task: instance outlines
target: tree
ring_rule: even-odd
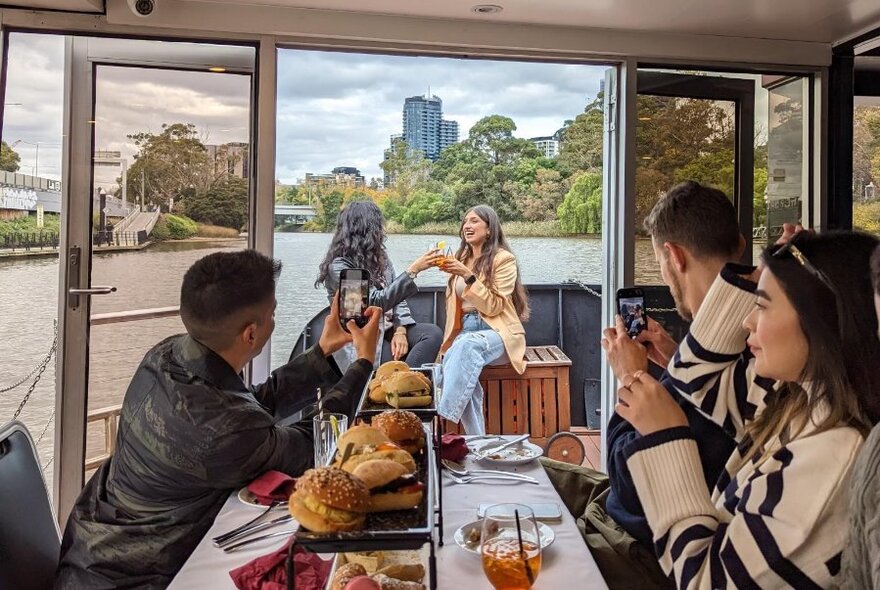
[[[17,172],[20,167],[20,157],[18,153],[4,141],[0,145],[0,170],[11,172]]]
[[[603,93],[599,93],[595,100],[586,106],[584,113],[578,115],[574,121],[567,121],[563,130],[562,145],[558,158],[559,167],[565,175],[574,175],[581,171],[601,171],[603,164],[603,138],[604,130]]]
[[[413,149],[401,138],[396,138],[393,143],[391,148],[386,152],[387,156],[380,165],[384,173],[390,180],[390,184],[402,198],[406,198],[422,183],[430,177],[432,165],[431,161],[427,159],[422,151]]]
[[[565,232],[572,233],[601,233],[602,203],[602,175],[598,172],[582,172],[575,180],[558,209],[558,215],[561,229]]]
[[[181,208],[183,213],[192,219],[199,222],[237,229],[241,229],[246,225],[248,218],[248,181],[235,176],[229,176],[222,181],[217,183],[206,191],[188,196],[183,202]]]
[[[401,221],[406,229],[412,229],[429,222],[450,220],[453,216],[452,204],[441,194],[423,189],[418,189],[412,196],[408,206],[401,216]]]
[[[128,135],[138,148],[138,152],[134,157],[135,161],[129,169],[127,178],[128,194],[138,198],[142,197],[142,188],[145,203],[160,205],[169,208],[175,199],[187,188],[193,188],[197,194],[206,191],[216,178],[213,173],[213,163],[209,162],[207,149],[199,138],[195,124],[173,123],[175,124],[163,124],[161,133],[157,134],[146,132]]]
[[[298,187],[294,185],[286,185],[276,184],[275,195],[275,202],[278,204],[287,204],[300,205],[307,204],[308,200],[308,195],[306,190],[302,190]]]
[[[520,200],[520,207],[524,218],[529,221],[546,221],[556,219],[557,215],[557,210],[566,195],[565,184],[560,173],[554,169],[538,168],[534,182],[528,187],[528,191]]]

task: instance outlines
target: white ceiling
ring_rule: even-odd
[[[12,6],[36,9],[45,9],[75,12],[103,12],[104,0],[5,0],[0,3],[6,6]]]
[[[211,0],[220,3],[266,5],[420,17],[567,26],[617,30],[688,33],[803,41],[835,42],[880,23],[880,0]],[[474,4],[482,3],[503,5],[502,13],[490,15],[475,14],[471,10]],[[158,0],[174,2],[183,0]]]

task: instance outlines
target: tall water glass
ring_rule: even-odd
[[[313,420],[314,436],[314,464],[316,467],[329,465],[333,460],[337,445],[338,437],[348,428],[348,419],[346,415],[337,413],[332,413],[324,412],[323,417],[319,415],[314,416]]]
[[[531,508],[520,504],[498,504],[489,507],[486,511],[482,526],[481,539],[481,554],[483,569],[490,583],[498,590],[529,590],[533,585],[541,568],[541,547],[539,530]]]
[[[425,363],[419,368],[423,369],[427,369],[431,371],[431,378],[434,390],[435,402],[439,401],[442,391],[443,370],[441,363]]]

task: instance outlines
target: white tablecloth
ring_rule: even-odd
[[[513,502],[537,503],[556,502],[562,506],[563,520],[558,523],[548,523],[555,532],[556,540],[543,556],[541,572],[534,586],[536,590],[575,587],[589,589],[603,589],[607,587],[576,526],[574,518],[568,513],[538,462],[533,462],[528,465],[505,469],[533,475],[541,481],[541,485],[522,483],[492,483],[488,480],[480,483],[456,484],[444,476],[443,484],[445,545],[437,548],[438,589],[493,590],[483,573],[479,557],[466,552],[453,543],[453,535],[457,528],[476,519],[477,507],[482,503]],[[255,558],[281,548],[286,542],[284,538],[267,541],[228,555],[211,545],[211,538],[236,527],[256,516],[258,509],[242,504],[234,493],[221,510],[212,527],[170,585],[172,590],[209,588],[215,590],[234,588],[228,572]],[[296,527],[289,523],[270,530],[280,530]],[[474,466],[469,459],[467,466]]]

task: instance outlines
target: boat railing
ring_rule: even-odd
[[[93,423],[98,422],[103,422],[103,452],[95,457],[87,458],[85,462],[85,470],[89,471],[98,467],[108,458],[111,456],[115,448],[119,417],[121,412],[122,404],[110,406],[88,412],[87,417],[87,427]]]

